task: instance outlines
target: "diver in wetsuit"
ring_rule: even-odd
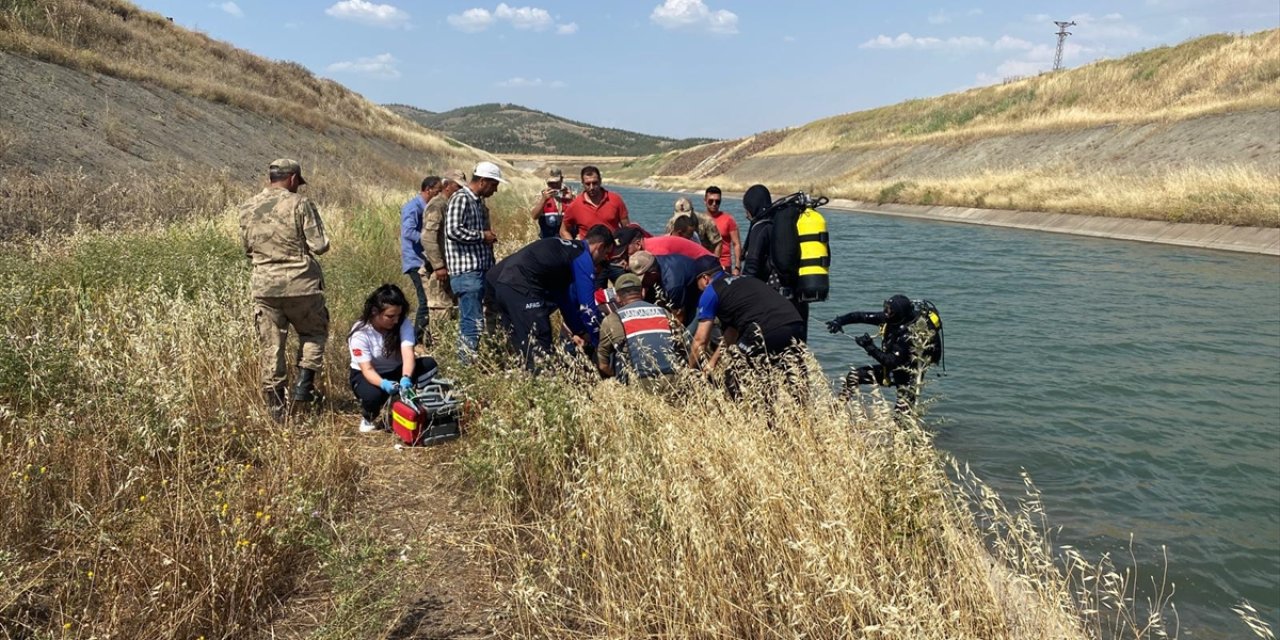
[[[751,224],[743,247],[741,275],[764,281],[781,294],[793,305],[802,320],[800,340],[806,342],[809,316],[809,303],[798,298],[795,294],[794,274],[785,274],[775,268],[773,252],[774,216],[775,210],[770,191],[764,185],[756,184],[747,189],[743,198],[743,205]]]
[[[877,347],[872,337],[865,333],[854,340],[875,360],[877,364],[853,367],[846,376],[842,397],[852,396],[854,386],[874,384],[895,387],[897,398],[896,409],[901,412],[907,412],[915,402],[916,386],[916,367],[927,365],[930,361],[927,353],[919,353],[912,335],[912,328],[916,321],[918,314],[911,300],[904,295],[895,295],[884,301],[883,312],[852,312],[836,317],[825,324],[831,334],[843,332],[843,326],[849,324],[882,325],[882,343]]]

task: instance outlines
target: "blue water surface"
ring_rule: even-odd
[[[1165,572],[1163,544],[1168,552],[1167,581],[1175,586],[1181,638],[1225,638],[1251,635],[1229,608],[1247,598],[1274,628],[1280,625],[1280,260],[1272,257],[828,210],[833,256],[831,300],[813,306],[809,342],[833,380],[866,358],[848,336],[828,336],[821,322],[851,309],[875,310],[894,292],[935,301],[945,320],[947,375],[932,385],[933,418],[942,418],[937,442],[1009,499],[1023,494],[1020,471],[1026,469],[1040,490],[1058,543],[1075,546],[1094,559],[1106,552],[1124,560],[1134,551],[1145,583]],[[678,194],[619,188],[635,221],[660,234]],[[726,197],[727,209],[747,232],[740,202]]]

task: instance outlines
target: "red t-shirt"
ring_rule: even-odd
[[[727,270],[732,266],[731,261],[732,244],[730,235],[738,230],[738,225],[731,215],[725,212],[721,211],[717,215],[711,216],[722,239],[719,249],[719,258],[723,267]]]
[[[644,250],[656,255],[662,255],[679,254],[695,260],[700,257],[713,255],[699,243],[677,236],[667,235],[647,237],[643,242]]]
[[[598,206],[594,205],[587,200],[585,192],[579,195],[565,207],[565,224],[570,227],[577,224],[579,240],[585,238],[587,231],[594,225],[603,224],[615,232],[620,228],[623,219],[629,217],[627,207],[620,196],[604,189],[602,199]]]

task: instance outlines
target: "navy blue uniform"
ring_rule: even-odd
[[[567,327],[575,334],[586,334],[592,346],[598,341],[598,313],[594,297],[595,265],[584,241],[547,238],[535,241],[497,263],[486,276],[498,308],[500,321],[513,342],[525,357],[526,367],[532,370],[537,353],[550,353],[552,341],[550,315],[554,309],[559,309]]]

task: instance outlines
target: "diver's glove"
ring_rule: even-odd
[[[874,345],[874,341],[869,335],[865,333],[855,338],[855,342],[861,347],[865,349],[871,349]]]
[[[379,385],[382,391],[390,395],[393,395],[399,391],[399,385],[392,381],[391,380],[383,379]]]
[[[831,334],[842,333],[843,331],[843,325],[838,318],[827,321],[826,324],[827,329]]]

